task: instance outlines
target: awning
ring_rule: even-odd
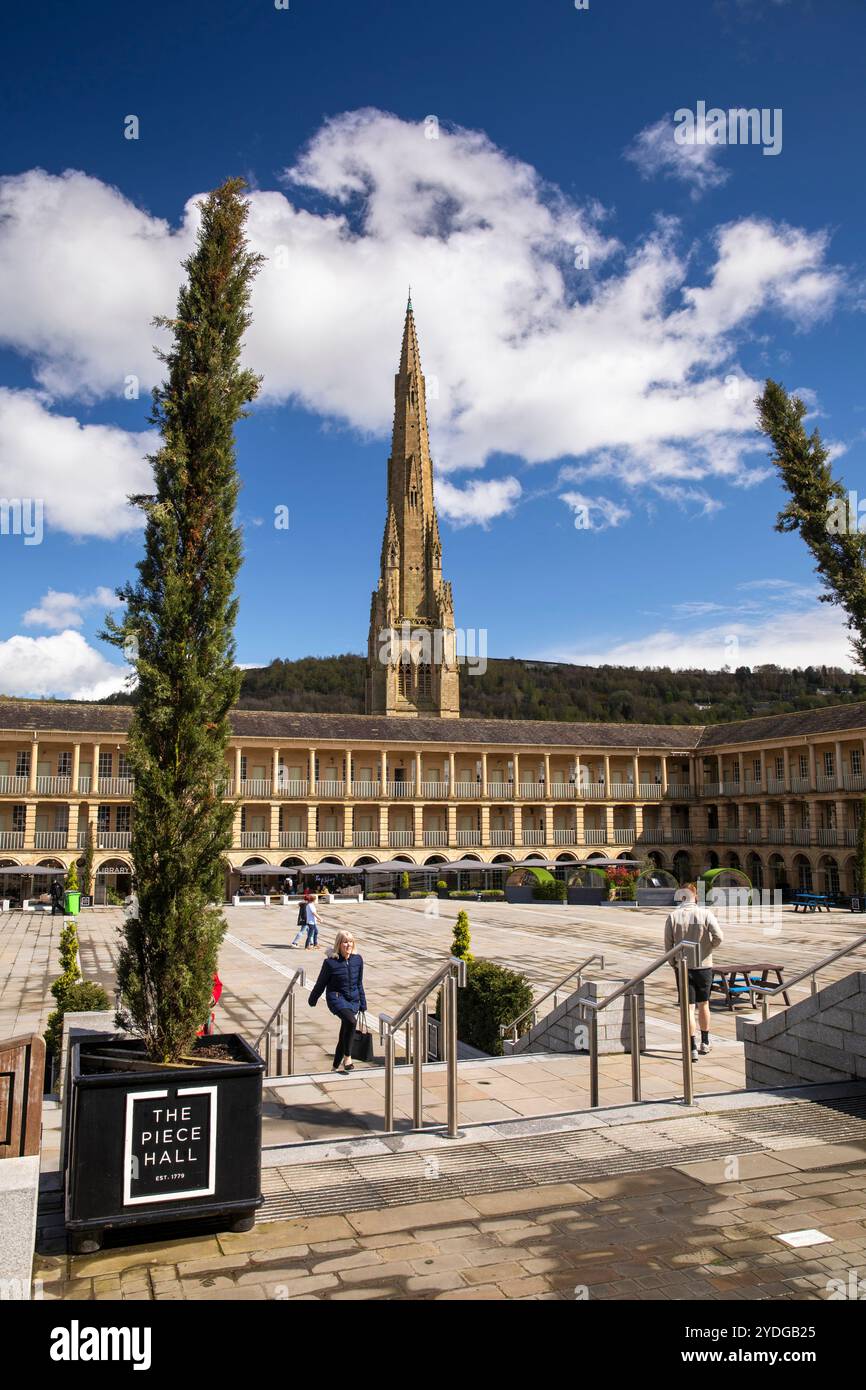
[[[49,875],[55,877],[65,877],[66,871],[63,867],[31,866],[0,867],[0,875],[9,876],[30,876]]]

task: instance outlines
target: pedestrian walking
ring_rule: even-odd
[[[297,923],[298,929],[294,938],[290,944],[290,948],[294,948],[298,945],[300,938],[306,934],[308,925],[307,918],[307,904],[312,901],[312,894],[305,888],[303,897],[299,904]]]
[[[306,923],[306,940],[304,949],[318,948],[318,933],[319,921],[317,913],[317,898],[313,896],[305,903]]]
[[[63,895],[63,889],[59,880],[56,879],[52,881],[50,892],[52,907],[51,915],[62,914],[64,910]]]
[[[723,934],[715,916],[710,909],[697,903],[697,888],[693,882],[678,890],[679,904],[667,917],[664,930],[665,952],[682,941],[696,942],[698,949],[691,954],[695,964],[688,967],[688,996],[692,1062],[711,1051],[709,1004],[713,974],[712,952],[723,941]],[[695,1015],[696,1011],[702,1039],[698,1047]]]
[[[350,932],[338,931],[333,949],[324,960],[316,983],[309,996],[309,1005],[313,1008],[324,991],[328,1010],[340,1020],[340,1031],[334,1055],[332,1071],[346,1073],[353,1071],[352,1050],[359,1012],[366,1012],[367,1004],[363,980],[363,958],[355,951],[355,939]]]

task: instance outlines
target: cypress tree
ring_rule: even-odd
[[[841,481],[834,477],[827,450],[817,428],[808,436],[803,424],[807,406],[799,397],[791,397],[780,383],[767,379],[763,394],[756,399],[760,427],[774,445],[772,459],[790,499],[777,518],[776,529],[783,532],[798,531],[810,550],[825,591],[820,599],[842,606],[846,614],[853,652],[861,668],[866,668],[866,535],[859,530],[858,518],[849,517],[845,489]],[[861,805],[855,856],[855,879],[858,893],[866,893],[866,799]]]
[[[143,1036],[151,1060],[172,1063],[189,1051],[207,1014],[225,922],[217,902],[222,900],[223,855],[231,846],[234,806],[223,799],[230,710],[240,692],[233,633],[237,610],[234,588],[241,561],[241,539],[234,518],[238,490],[233,429],[258,391],[260,379],[240,365],[242,337],[251,319],[248,310],[251,283],[261,260],[246,249],[244,181],[232,178],[203,200],[197,246],[184,265],[188,276],[179,293],[175,318],[154,320],[172,331],[171,348],[158,354],[166,367],[166,381],[154,390],[151,422],[161,430],[162,446],[152,458],[156,494],[131,498],[146,516],[144,558],[138,563],[139,580],[117,591],[127,608],[120,624],[107,619],[105,637],[133,654],[139,692],[129,736],[129,757],[135,780],[132,846],[139,914],[125,922],[118,964],[118,981],[131,1024]]]

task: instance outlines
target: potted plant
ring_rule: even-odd
[[[408,871],[402,871],[398,893],[398,898],[403,899],[408,898],[410,893],[410,879]]]
[[[218,1220],[233,1230],[249,1230],[260,1201],[262,1059],[240,1034],[198,1036],[208,1017],[222,936],[222,857],[230,847],[234,806],[220,795],[229,736],[228,714],[240,691],[233,636],[242,539],[234,521],[238,489],[234,452],[234,426],[258,391],[259,380],[240,365],[241,341],[248,322],[249,290],[260,259],[247,251],[242,180],[230,180],[203,201],[197,246],[185,264],[187,280],[180,290],[176,318],[156,322],[172,331],[165,383],[154,392],[152,421],[161,430],[161,446],[153,458],[155,495],[133,498],[145,513],[145,553],[136,582],[118,591],[126,606],[121,623],[106,619],[106,636],[132,659],[139,694],[129,733],[129,757],[135,777],[131,843],[137,898],[124,922],[117,971],[123,1006],[118,1018],[130,1036],[106,1035],[77,1041],[72,1048],[67,1143],[66,1218],[75,1249],[98,1249],[105,1229],[160,1222]]]
[[[449,895],[448,883],[443,879],[439,879],[436,884],[438,899],[447,899]]]
[[[76,863],[72,860],[66,875],[64,908],[66,915],[77,916],[80,910],[81,894],[79,890],[79,886]]]

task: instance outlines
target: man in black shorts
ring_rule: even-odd
[[[697,943],[698,950],[691,954],[697,963],[688,969],[689,1007],[692,1061],[710,1052],[711,1046],[709,1034],[710,1016],[709,1003],[713,974],[712,952],[724,939],[716,917],[708,907],[698,905],[696,884],[689,883],[677,891],[677,905],[665,920],[665,952],[684,940]],[[695,1017],[696,1008],[702,1041],[698,1047]]]

